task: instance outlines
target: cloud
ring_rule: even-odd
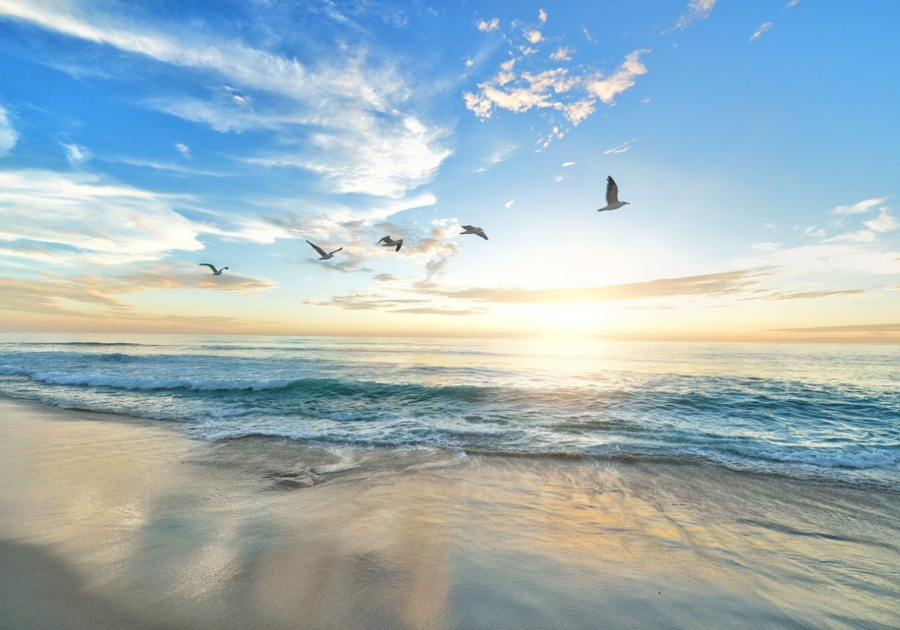
[[[542,7],[540,10],[539,8],[539,19],[542,24],[546,23],[548,16],[546,12]]]
[[[571,74],[569,69],[561,67],[548,69],[537,72],[523,71],[517,73],[513,67],[515,60],[505,61],[497,75],[477,85],[478,91],[464,93],[465,106],[480,118],[490,118],[496,109],[503,109],[516,113],[523,113],[535,108],[560,111],[568,122],[575,126],[595,112],[594,97],[609,105],[613,104],[615,97],[635,84],[635,77],[646,73],[648,69],[640,62],[640,56],[649,51],[641,49],[628,54],[619,68],[609,78],[596,71],[588,70],[581,74]]]
[[[754,41],[771,28],[774,24],[772,21],[763,23],[755,30],[750,39],[751,42]]]
[[[88,160],[91,156],[90,152],[86,149],[77,145],[61,143],[66,150],[67,161],[74,167],[79,165]]]
[[[496,31],[499,27],[499,18],[494,18],[489,21],[481,20],[477,23],[477,27],[479,31],[486,32]]]
[[[618,154],[626,152],[631,148],[631,144],[635,140],[630,140],[622,143],[618,145],[603,152],[605,155],[614,154]]]
[[[540,31],[536,30],[532,30],[525,33],[525,37],[527,41],[533,44],[539,43],[542,39],[542,35]]]
[[[396,280],[396,278],[390,274],[384,273],[380,273],[371,277],[375,280],[379,282],[390,282]]]
[[[485,313],[489,309],[482,307],[460,308],[439,306],[430,304],[432,298],[426,297],[411,298],[407,297],[387,297],[379,295],[362,293],[340,296],[336,296],[326,300],[310,300],[306,302],[312,305],[337,307],[347,310],[359,311],[363,310],[382,311],[397,314],[424,315],[443,315],[458,316],[475,315]]]
[[[258,242],[269,242],[287,234],[270,228],[266,230],[255,222],[237,223],[230,227],[192,221],[175,211],[175,205],[190,200],[183,196],[150,192],[85,173],[62,173],[40,170],[0,171],[0,241],[41,244],[43,253],[64,263],[78,258],[86,262],[112,264],[159,259],[172,250],[199,251],[205,246],[198,238],[205,233]],[[7,250],[7,255],[16,255],[16,250]]]
[[[640,49],[627,55],[621,66],[611,76],[604,78],[600,75],[596,75],[593,79],[589,79],[586,83],[587,90],[606,104],[612,104],[616,96],[634,85],[636,77],[647,73],[647,69],[640,60],[640,55],[651,52],[646,49]]]
[[[871,198],[849,206],[838,206],[832,209],[830,213],[837,215],[850,215],[868,212],[871,209],[876,206],[885,202],[888,198]]]
[[[785,6],[785,8],[790,8],[797,5],[800,1],[801,0],[789,0],[789,1]]]
[[[817,299],[860,295],[867,292],[862,289],[851,289],[849,290],[825,290],[811,291],[789,292],[772,292],[767,294],[755,296],[748,299],[781,300],[804,299]]]
[[[191,152],[190,147],[184,144],[180,143],[175,143],[175,147],[180,154],[184,157],[188,159],[192,159],[192,155]]]
[[[707,18],[711,13],[717,1],[718,0],[691,0],[687,7],[687,12],[683,15],[679,17],[672,29],[685,29],[696,21]]]
[[[780,248],[782,245],[781,243],[769,242],[761,242],[750,245],[753,250],[770,251],[774,251]]]
[[[331,184],[332,189],[339,193],[357,193],[396,198],[432,179],[443,161],[452,153],[449,149],[439,148],[438,142],[447,132],[442,129],[428,128],[415,118],[409,117],[399,127],[389,123],[393,130],[384,129],[374,135],[393,135],[390,140],[379,141],[361,138],[357,133],[337,134],[314,134],[310,139],[312,151],[299,151],[248,159],[247,162],[273,167],[298,167],[323,175]],[[346,159],[334,159],[343,155]]]
[[[769,329],[771,330],[787,332],[808,333],[881,333],[900,332],[900,323],[881,323],[877,324],[836,325],[828,326],[806,327]]]
[[[0,105],[0,157],[6,156],[15,145],[17,141],[18,136],[9,120],[7,110]]]
[[[760,278],[771,273],[767,270],[755,269],[676,278],[661,279],[644,282],[596,287],[552,289],[527,289],[481,288],[446,291],[444,295],[452,298],[495,303],[577,303],[623,301],[679,297],[717,297],[739,294],[757,285]]]
[[[568,167],[572,166],[576,164],[576,162],[568,161],[570,162],[565,162],[560,165],[563,167]]]
[[[568,47],[561,47],[555,52],[548,57],[552,60],[559,62],[572,60],[572,54],[576,51]]]
[[[883,233],[895,230],[900,228],[900,223],[896,218],[892,216],[889,208],[881,208],[879,216],[875,219],[864,222],[864,225],[874,232]]]
[[[508,209],[512,207],[514,205],[515,201],[514,199],[510,199],[504,204],[504,208]]]
[[[111,277],[81,277],[80,282],[96,281],[97,285],[102,287],[104,292],[114,294],[125,294],[155,290],[207,290],[252,293],[267,291],[277,286],[274,282],[264,279],[244,276],[230,268],[220,276],[213,276],[206,267],[182,262],[142,264],[133,270],[123,274]]]
[[[295,59],[245,45],[238,40],[220,40],[193,32],[180,35],[174,28],[165,33],[125,24],[112,14],[83,10],[76,1],[63,8],[53,4],[38,4],[16,0],[0,3],[0,14],[47,30],[210,76],[200,78],[195,91],[206,90],[208,97],[167,97],[146,101],[147,105],[223,132],[262,129],[278,132],[278,153],[263,156],[257,164],[301,167],[324,176],[335,192],[396,196],[433,178],[438,166],[452,152],[439,144],[446,131],[430,125],[409,105],[414,92],[398,67],[384,55],[369,63],[366,49],[336,48],[332,59],[311,69]],[[228,83],[224,87],[212,89],[206,87],[217,78]],[[255,92],[252,104],[246,92]],[[312,152],[304,150],[311,139]]]

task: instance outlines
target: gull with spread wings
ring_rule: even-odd
[[[482,228],[469,225],[461,225],[464,231],[459,234],[463,235],[468,234],[473,234],[479,236],[484,239],[489,240],[486,234]]]
[[[395,252],[399,252],[403,244],[403,239],[394,240],[388,235],[379,240],[376,245],[380,244],[386,247],[391,247],[396,246]]]
[[[220,269],[218,269],[213,265],[209,263],[202,263],[198,266],[206,266],[210,268],[215,276],[220,276],[224,270],[230,269],[228,267],[224,267]]]
[[[617,185],[611,176],[608,176],[607,181],[606,201],[607,205],[604,207],[597,210],[598,211],[605,211],[614,210],[622,207],[625,205],[630,205],[629,202],[618,200],[618,189]]]
[[[307,240],[306,242],[318,252],[320,256],[319,260],[327,260],[333,258],[334,254],[342,250],[342,247],[338,249],[328,253],[326,253],[323,249]]]

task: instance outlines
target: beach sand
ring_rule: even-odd
[[[484,456],[434,449],[325,449],[278,439],[252,438],[215,443],[190,440],[168,424],[0,400],[0,628],[349,628],[900,627],[900,502],[898,493],[745,473],[694,463]]]

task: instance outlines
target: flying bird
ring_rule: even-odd
[[[464,231],[460,233],[461,235],[470,234],[474,234],[486,240],[489,240],[483,229],[479,227],[475,227],[471,225],[464,225],[460,227],[462,227]]]
[[[228,267],[224,267],[218,270],[214,265],[207,263],[202,263],[198,266],[206,266],[210,268],[215,276],[220,276],[224,270],[230,269]]]
[[[606,199],[607,205],[604,207],[597,210],[602,211],[614,210],[622,207],[625,205],[630,205],[629,202],[621,201],[618,200],[618,188],[612,177],[608,176],[607,183]]]
[[[306,242],[316,250],[320,255],[319,260],[327,260],[333,258],[334,254],[342,250],[342,247],[327,254],[323,249],[307,240]]]
[[[379,240],[375,245],[381,244],[384,246],[388,247],[397,246],[395,251],[399,252],[403,244],[403,239],[394,240],[388,235]]]

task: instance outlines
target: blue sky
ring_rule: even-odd
[[[193,331],[293,334],[587,334],[613,338],[900,340],[900,178],[900,45],[895,35],[900,6],[892,3],[702,0],[659,2],[550,3],[290,2],[277,0],[212,3],[0,0],[0,301],[6,305],[0,323],[6,330]],[[599,215],[609,174],[631,206]],[[400,253],[373,246],[385,233],[405,240]],[[343,252],[320,263],[305,239]],[[461,223],[484,227],[491,241],[459,235]],[[230,266],[223,276],[211,277],[199,262]]]

